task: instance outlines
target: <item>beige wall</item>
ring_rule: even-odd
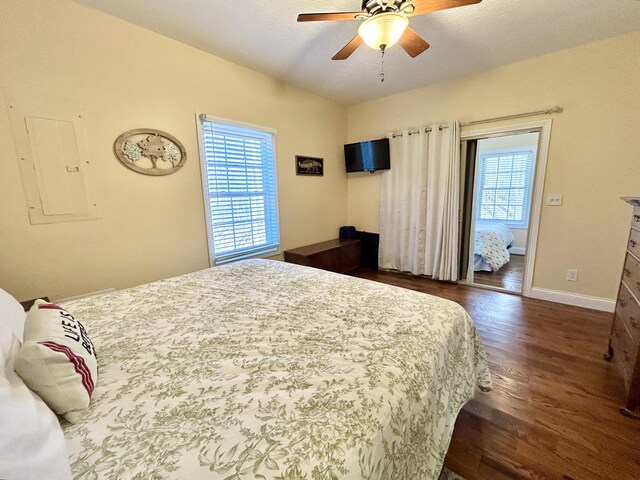
[[[0,4],[0,89],[19,89],[80,100],[84,106],[85,126],[93,168],[91,172],[102,220],[37,226],[29,223],[5,104],[0,102],[0,145],[2,172],[0,180],[0,286],[21,300],[42,295],[59,298],[111,287],[124,287],[207,267],[208,258],[195,121],[195,111],[276,128],[281,236],[284,249],[336,237],[338,227],[346,223],[346,182],[341,148],[346,139],[346,108],[110,16],[66,0],[3,0]],[[154,128],[170,132],[184,143],[189,157],[182,171],[165,177],[147,177],[124,168],[111,153],[114,139],[125,130],[142,127]],[[295,154],[325,157],[325,174],[323,178],[295,177]]]
[[[350,107],[348,111],[348,142],[380,137],[387,132],[435,122],[456,119],[462,122],[505,115],[559,105],[565,109],[564,114],[554,115],[544,193],[564,193],[563,207],[542,207],[534,281],[536,287],[614,299],[621,272],[631,210],[618,197],[640,195],[640,136],[638,130],[640,115],[640,33],[636,32],[494,69],[478,75],[427,87]],[[350,176],[348,183],[348,221],[362,230],[378,231],[379,186],[381,174]],[[580,270],[579,282],[567,282],[564,275],[569,267]]]
[[[477,75],[346,108],[69,0],[4,0],[0,5],[0,87],[71,98],[83,102],[86,130],[93,162],[93,182],[102,220],[30,226],[5,106],[0,99],[0,141],[2,173],[0,183],[0,286],[21,299],[42,295],[57,298],[105,288],[127,286],[206,267],[208,261],[194,113],[201,112],[278,129],[277,148],[282,246],[287,248],[334,237],[339,226],[348,223],[369,231],[378,231],[379,174],[353,174],[347,182],[343,171],[342,143],[380,137],[388,131],[451,119],[463,121],[514,113],[560,104],[566,111],[554,117],[545,191],[565,193],[563,207],[543,207],[534,286],[613,299],[621,267],[630,210],[617,197],[640,194],[640,137],[637,133],[640,108],[640,33],[635,33],[509,65]],[[190,157],[181,172],[162,178],[142,176],[123,168],[112,154],[113,141],[122,131],[139,127],[160,128],[180,138]],[[295,177],[293,157],[297,154],[325,157],[324,178]],[[564,281],[566,268],[580,269],[580,280],[574,284]]]

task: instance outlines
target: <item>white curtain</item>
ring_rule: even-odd
[[[458,275],[458,221],[460,166],[460,140],[459,125],[457,121],[445,125],[432,125],[429,129],[420,128],[419,132],[407,130],[402,132],[402,136],[389,134],[391,154],[391,169],[382,174],[381,194],[379,268],[431,276],[435,279],[455,281]]]

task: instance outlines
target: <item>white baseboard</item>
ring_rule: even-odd
[[[519,255],[525,255],[526,250],[525,249],[524,247],[511,247],[507,250],[512,254]]]
[[[591,296],[553,290],[534,287],[531,292],[531,298],[540,299],[558,303],[582,307],[607,312],[614,312],[616,303],[615,299],[611,299]]]

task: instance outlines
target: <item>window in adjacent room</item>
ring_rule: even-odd
[[[200,115],[202,169],[211,264],[219,264],[235,260],[279,251],[279,234],[275,150],[275,130],[231,121],[213,117]]]
[[[536,147],[529,147],[485,152],[481,152],[479,156],[479,184],[477,216],[476,222],[499,222],[514,227],[527,228],[530,207],[533,165],[535,160]]]

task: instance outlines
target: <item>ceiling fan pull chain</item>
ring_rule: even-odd
[[[382,46],[381,47],[382,61],[380,77],[381,77],[381,82],[384,82],[385,78],[384,67],[384,58],[385,50],[384,45]]]

